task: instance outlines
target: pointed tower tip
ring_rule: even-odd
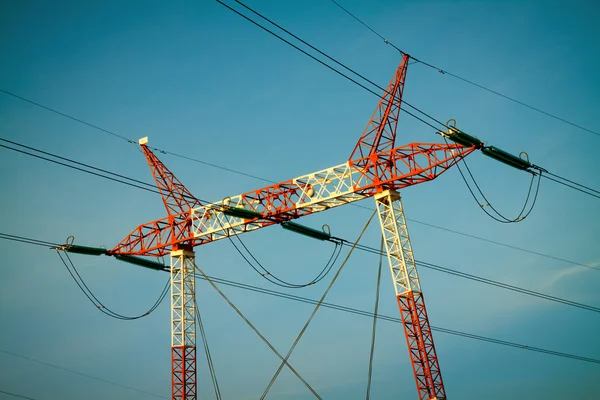
[[[148,141],[148,137],[144,137],[139,139],[139,144],[142,145],[147,145]]]

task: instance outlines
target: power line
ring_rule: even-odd
[[[147,391],[122,384],[112,381],[108,380],[67,368],[54,364],[36,359],[9,351],[8,350],[0,349],[0,352],[6,354],[43,365],[60,370],[83,377],[126,389],[151,396],[159,398],[168,399],[168,397],[163,396],[152,393]]]
[[[433,330],[453,335],[492,343],[537,352],[594,363],[600,364],[600,360],[568,354],[507,341],[463,332],[440,327],[431,326]],[[280,298],[291,300],[308,304],[316,305],[318,301],[309,298],[259,287],[221,278],[205,275],[195,274],[196,278],[207,280],[224,285]],[[373,318],[373,317],[395,323],[402,323],[401,319],[380,314],[375,315],[371,312],[354,308],[326,302],[322,302],[321,306],[330,309]],[[81,373],[32,359],[30,361],[34,361],[81,375]],[[2,352],[27,359],[26,357],[14,354],[0,349],[0,352]],[[358,245],[357,249],[362,250],[369,247]],[[104,380],[83,374],[83,376],[93,379]],[[418,262],[421,267],[426,265],[422,262]],[[107,383],[113,384],[113,382],[105,381]],[[370,248],[376,252],[378,250]],[[155,395],[157,398],[162,396]],[[133,388],[125,387],[134,390]]]
[[[0,393],[9,395],[10,396],[26,399],[32,400],[36,400],[36,399],[29,397],[13,393],[0,390]]]
[[[445,70],[425,62],[415,57],[409,56],[415,61],[435,70],[444,75],[448,75],[474,86],[528,108],[532,110],[570,125],[590,133],[600,137],[600,133],[594,131],[577,124],[566,119],[538,108],[516,99],[464,78]],[[336,1],[334,0],[330,0],[333,3],[361,24],[380,38],[386,44],[388,44],[402,54],[408,54],[397,47],[391,42],[382,36],[376,31],[355,15],[349,11]]]
[[[310,44],[265,16],[238,0],[234,1],[254,14],[258,16],[299,41],[313,50],[340,66],[391,96],[395,97],[395,95],[389,92],[384,88],[353,69],[340,62],[334,58]],[[402,103],[407,106],[432,120],[445,127],[445,124],[404,100],[402,100]],[[252,22],[263,29],[279,38],[305,54],[316,60],[316,59],[302,50],[260,25],[250,20]],[[244,18],[248,19],[248,18],[222,3],[221,1],[217,0],[220,3]],[[407,113],[416,118],[413,114]],[[336,69],[335,72],[339,73]]]
[[[72,116],[61,112],[57,110],[46,106],[16,94],[0,88],[0,92],[2,92],[6,94],[36,106],[42,108],[59,115],[85,125],[92,128],[103,132],[131,143],[135,143],[135,142],[123,136],[85,121]]]
[[[600,313],[600,308],[584,304],[538,292],[512,285],[467,273],[419,260],[414,260],[418,266],[430,269],[467,279],[494,286],[547,300],[575,307],[589,311]],[[359,245],[358,248],[364,251],[379,255],[386,255],[375,248],[364,245]],[[350,246],[350,243],[343,239],[338,239],[342,241],[344,246]]]
[[[460,271],[438,265],[420,260],[416,260],[417,265],[421,267],[430,269],[463,278],[490,285],[535,297],[594,312],[600,312],[600,308],[549,295],[497,281]],[[379,250],[366,245],[358,244],[356,249],[382,256],[386,255]],[[352,246],[352,243],[342,238],[335,237],[331,239],[338,241],[344,246]],[[12,236],[0,232],[0,239],[4,239],[13,240],[9,237],[3,236]],[[37,241],[36,239],[26,238],[22,239],[29,241]],[[600,269],[589,266],[589,268]]]
[[[590,187],[573,181],[544,170],[544,173],[555,177],[575,185],[581,188],[588,190],[597,194],[600,194],[600,191],[598,190],[593,189]]]
[[[38,240],[20,236],[13,235],[2,233],[0,233],[0,239],[10,240],[29,244],[41,246],[49,248],[55,247],[60,245],[55,243]]]
[[[255,21],[224,3],[219,0],[215,0],[220,4],[267,32],[272,35],[321,64],[336,73],[371,93],[381,99],[381,95],[357,81],[349,76],[338,70],[304,50],[272,31]],[[439,128],[401,107],[400,107],[405,113],[425,124],[437,131],[439,130]],[[411,107],[444,127],[444,124],[433,118],[415,107],[411,106]],[[384,92],[389,93],[387,90],[383,89]],[[346,69],[351,70],[350,68],[346,67]],[[404,104],[408,105],[404,100]],[[390,95],[394,96],[391,92]],[[340,65],[342,64],[336,61]],[[248,8],[250,7],[244,6]],[[332,57],[326,56],[330,58]],[[363,76],[356,74],[359,76]]]
[[[506,99],[513,102],[550,117],[597,136],[600,136],[600,133],[594,131],[551,113],[548,112],[511,97],[462,77],[423,61],[412,56],[410,56],[413,60],[437,71],[442,74],[451,76],[464,82]],[[401,54],[407,54],[364,22],[355,15],[341,5],[336,0],[331,0],[333,3],[373,33],[384,41],[384,43],[390,45]]]
[[[552,181],[562,185],[573,189],[593,197],[600,198],[600,195],[593,193],[598,191],[591,189],[589,190],[591,191],[587,191],[581,188],[580,187],[586,187],[586,186],[578,184],[575,185],[581,186],[579,187],[578,187],[562,181],[558,180],[561,179],[565,180],[569,182],[573,182],[563,178],[556,175],[555,176],[560,179],[558,179],[553,178],[546,175],[541,175],[545,178]]]
[[[435,326],[431,326],[432,330],[447,334],[480,341],[536,352],[582,361],[593,363],[600,364],[600,359],[590,358],[541,348],[498,339]],[[216,277],[210,277],[211,281],[224,285],[268,295],[313,305],[317,304],[318,300],[308,298],[258,287]],[[380,314],[375,315],[371,312],[350,307],[343,306],[332,303],[323,302],[321,306],[327,308],[372,318],[376,318],[387,321],[401,324],[402,322],[400,318],[393,317]],[[196,278],[206,279],[200,275],[196,274]]]
[[[154,186],[148,183],[119,174],[102,169],[97,168],[87,164],[76,161],[15,142],[0,138],[0,140],[57,158],[93,169],[102,173],[98,173],[44,157],[25,151],[5,146],[0,144],[0,146],[12,150],[41,159],[97,176],[151,192],[161,194],[158,190],[150,188]],[[431,227],[453,233],[485,241],[494,244],[557,260],[598,270],[600,269],[595,267],[579,263],[518,247],[467,234],[453,230],[441,227],[415,220],[409,219],[412,222],[419,223]],[[23,241],[23,238],[15,237],[13,239],[7,238],[8,239],[18,241]],[[114,178],[104,175],[104,172],[120,178]],[[127,179],[136,183],[124,181],[123,179]],[[145,188],[137,184],[138,183],[145,185]],[[39,245],[46,246],[47,244],[40,243]],[[358,205],[359,207],[369,209],[369,208]],[[51,245],[57,245],[53,243],[48,243]],[[210,203],[203,200],[202,201],[206,203]]]
[[[134,187],[138,187],[138,185],[130,183],[135,182],[145,185],[144,190],[158,194],[161,194],[155,187],[155,185],[102,169],[63,157],[15,142],[0,138],[0,141],[3,141],[64,160],[67,160],[78,165],[83,165],[97,171],[126,179],[131,182],[124,182],[120,179],[108,177],[79,168],[32,154],[5,146],[0,145],[2,147],[28,155],[64,166],[117,182],[126,184]],[[599,268],[588,265],[563,258],[558,257],[512,245],[507,244],[443,227],[410,218],[406,219],[412,223],[415,223],[454,234],[486,242],[492,244],[516,250],[570,264],[600,270]],[[352,206],[373,212],[372,208],[353,203]],[[200,199],[204,204],[211,204],[211,202]],[[269,182],[274,182],[263,178],[257,178]],[[59,245],[51,243],[54,247]],[[554,175],[546,171],[544,173]],[[581,185],[583,187],[587,188],[587,186]],[[570,182],[572,181],[562,178]]]

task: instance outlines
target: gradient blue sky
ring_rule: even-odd
[[[346,161],[378,101],[372,96],[212,1],[140,2],[4,1],[0,5],[0,87],[133,139],[149,135],[150,145],[276,181],[287,179]],[[488,1],[347,1],[339,1],[399,47],[423,60],[595,130],[600,100],[598,6],[596,2]],[[416,259],[599,307],[599,271],[509,249],[429,227],[424,222],[594,266],[600,266],[598,200],[544,180],[536,208],[523,223],[502,226],[481,213],[455,169],[435,181],[404,190],[403,199]],[[166,301],[151,316],[135,322],[114,321],[94,309],[82,295],[52,250],[1,240],[0,349],[23,355],[168,397],[170,393],[169,305]],[[73,234],[78,244],[112,247],[139,224],[166,215],[159,196],[0,149],[0,232],[59,242]],[[460,128],[510,152],[527,151],[533,162],[551,171],[596,188],[600,187],[597,171],[599,137],[531,111],[415,63],[408,72],[404,98],[442,120],[456,118]],[[599,315],[427,270],[419,271],[432,325],[600,359]],[[436,333],[435,340],[448,395],[455,399],[595,398],[600,388],[600,366]],[[152,179],[144,158],[133,145],[0,93],[0,136],[146,181]],[[249,5],[381,85],[386,85],[400,61],[399,54],[327,0],[301,1],[248,1]],[[363,399],[366,383],[371,324],[368,318],[321,309],[290,361],[325,399]],[[198,282],[198,295],[224,399],[254,399],[259,397],[279,362],[206,283]],[[148,396],[0,353],[0,389],[38,399],[142,399]],[[73,257],[87,283],[108,306],[127,314],[141,313],[156,299],[168,276],[105,258]],[[281,277],[307,282],[324,264],[333,246],[272,228],[242,237],[257,258]],[[378,329],[372,398],[417,398],[401,325],[381,321]],[[285,351],[312,310],[311,306],[225,287],[224,289],[279,350]],[[214,200],[263,186],[264,182],[167,155],[159,157],[199,198]],[[513,215],[525,197],[529,176],[475,153],[468,160],[480,184],[498,208]],[[367,310],[373,309],[377,256],[356,252],[332,290],[329,301]],[[197,262],[210,274],[270,288],[225,241],[197,249]],[[355,239],[370,214],[366,209],[344,207],[307,218],[306,225],[330,224],[334,235]],[[400,121],[397,144],[440,141],[430,128],[404,114]],[[285,370],[270,393],[273,399],[307,399],[312,397],[297,379]],[[381,292],[381,314],[398,316],[393,290],[386,270]],[[198,363],[200,398],[211,398],[212,391],[203,357]],[[373,222],[363,244],[379,246],[380,228]],[[293,294],[317,298],[326,287],[325,282]]]

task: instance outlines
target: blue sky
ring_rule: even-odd
[[[214,2],[70,2],[4,1],[0,6],[0,87],[132,139],[148,135],[153,146],[277,182],[346,161],[378,102],[376,97],[342,78]],[[396,2],[339,1],[396,45],[418,58],[596,131],[600,101],[598,5],[591,1],[571,2]],[[454,168],[433,182],[405,189],[402,196],[416,259],[599,307],[598,271],[431,228],[423,222],[600,268],[598,200],[544,180],[534,212],[520,224],[500,225],[481,212]],[[53,250],[1,240],[0,349],[168,397],[170,393],[169,305],[165,302],[147,318],[127,323],[107,318],[85,300]],[[0,148],[1,232],[62,243],[69,234],[81,245],[112,247],[140,224],[166,215],[159,196]],[[527,150],[531,161],[555,173],[598,189],[597,154],[600,138],[490,94],[418,64],[409,66],[404,99],[444,121],[454,117],[461,129],[514,154]],[[594,313],[530,297],[421,268],[420,276],[432,325],[598,359],[600,318]],[[434,337],[448,396],[459,399],[592,398],[600,390],[597,365],[436,333]],[[1,137],[150,182],[152,178],[144,158],[132,144],[0,93]],[[291,1],[250,1],[246,3],[380,85],[387,85],[400,60],[398,53],[327,0]],[[356,399],[364,397],[372,320],[323,308],[317,315],[290,361],[325,399]],[[205,282],[198,282],[198,298],[224,399],[253,399],[259,397],[279,362]],[[0,390],[40,399],[148,398],[148,396],[0,352]],[[108,259],[74,256],[74,262],[95,294],[110,307],[125,314],[143,313],[159,294],[168,276]],[[309,281],[325,263],[333,246],[271,227],[242,237],[257,258],[275,274],[296,282]],[[312,310],[312,306],[226,287],[222,288],[282,353],[286,351]],[[378,326],[372,398],[417,398],[401,325],[383,321]],[[158,156],[200,199],[215,200],[264,186],[265,182],[168,155]],[[469,165],[489,199],[506,214],[515,215],[525,197],[529,176],[477,154],[468,157]],[[327,299],[332,302],[372,311],[378,257],[356,251]],[[226,240],[196,249],[197,264],[211,275],[278,290],[252,272]],[[370,215],[367,209],[344,207],[306,218],[306,225],[329,224],[334,235],[354,240]],[[400,119],[396,144],[441,141],[430,128],[404,114]],[[271,399],[304,399],[312,396],[294,376],[284,370],[271,392]],[[380,313],[399,316],[388,272],[383,273]],[[211,398],[212,389],[203,357],[198,361],[200,398]],[[381,234],[375,219],[362,243],[377,248]],[[292,293],[318,299],[327,282]]]

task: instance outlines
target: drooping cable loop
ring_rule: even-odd
[[[94,294],[89,288],[77,270],[68,253],[59,247],[54,247],[65,267],[77,285],[82,292],[97,309],[104,314],[110,317],[121,320],[134,320],[142,318],[152,313],[162,302],[169,291],[170,279],[168,280],[156,301],[154,303],[146,312],[136,316],[127,316],[116,312],[105,306]],[[60,254],[61,250],[65,257]]]
[[[464,158],[462,158],[456,165],[459,172],[472,197],[476,201],[483,212],[495,221],[502,223],[516,223],[525,219],[532,211],[535,205],[539,192],[542,170],[534,171],[526,170],[532,175],[527,194],[522,208],[516,217],[512,218],[508,218],[501,213],[493,206],[492,202],[487,199],[473,175]],[[462,163],[466,170],[472,182],[483,201],[480,201],[477,197],[461,168],[460,163]],[[530,205],[529,203],[534,182],[536,175],[537,177],[537,183],[534,196]],[[445,143],[448,144],[448,140],[443,135]],[[485,208],[488,207],[493,211],[491,213]],[[446,124],[448,125],[452,119]]]
[[[342,248],[341,242],[337,240],[332,240],[335,246],[329,259],[321,271],[317,275],[317,276],[307,283],[301,284],[297,284],[291,283],[278,277],[265,268],[262,264],[253,254],[238,235],[234,235],[236,239],[254,262],[254,264],[235,243],[229,234],[227,238],[247,264],[258,274],[267,281],[281,287],[293,289],[299,289],[319,283],[330,272],[338,258],[341,252]],[[220,228],[225,229],[221,222],[219,221]],[[324,229],[329,227],[328,225],[324,225]]]

